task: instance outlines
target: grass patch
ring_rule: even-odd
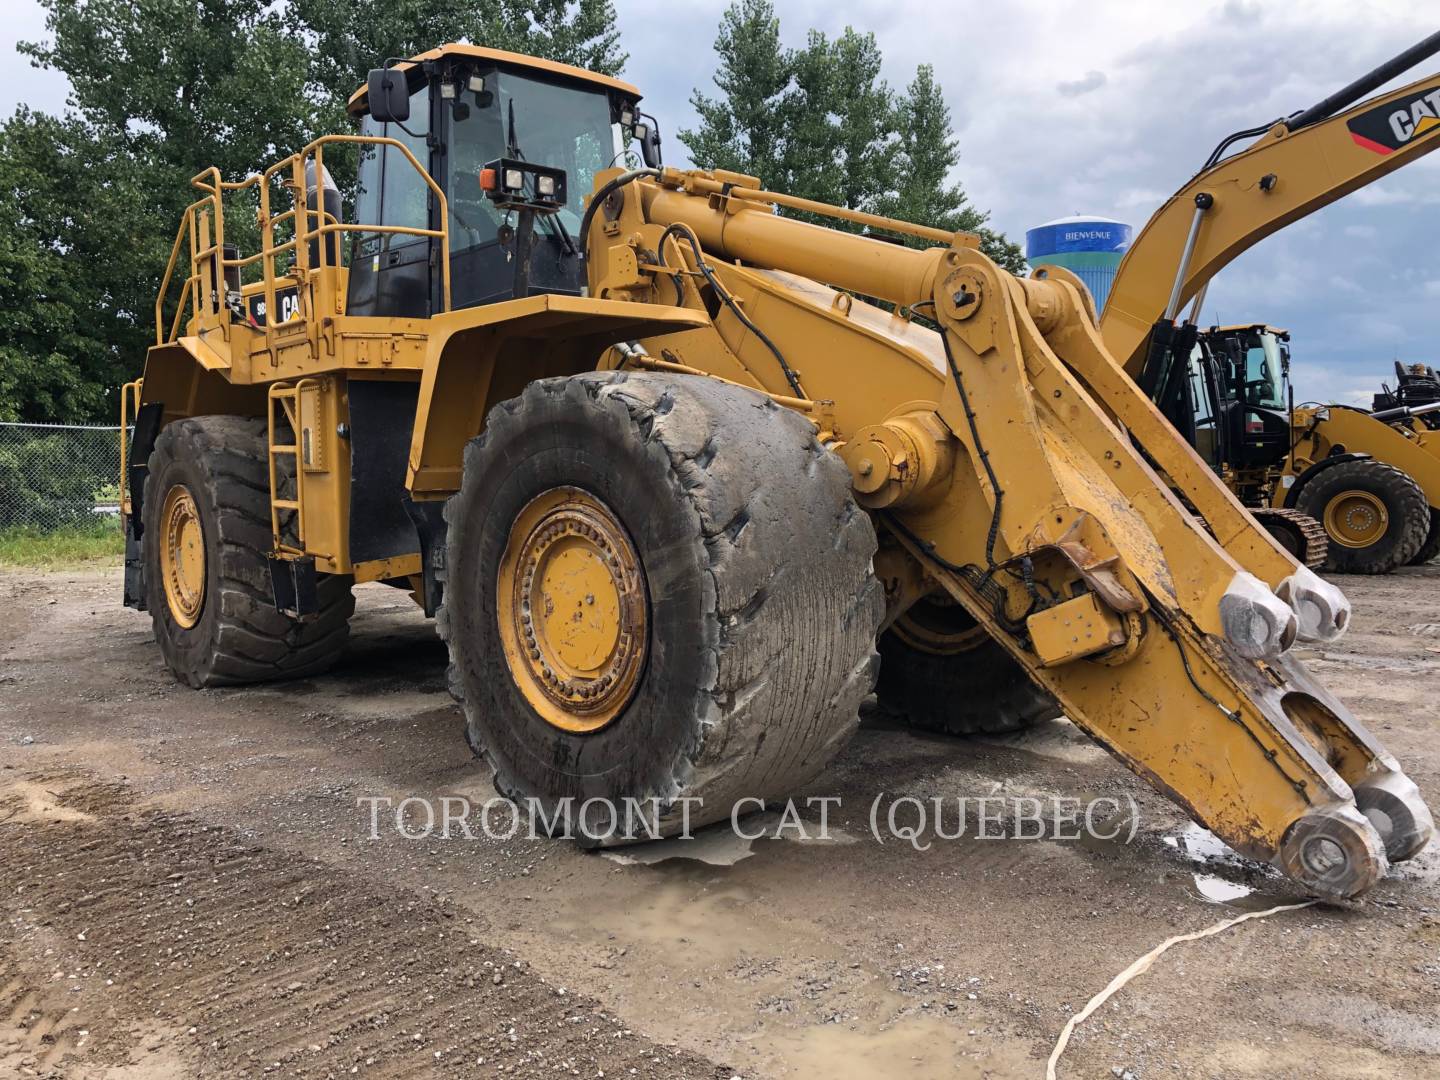
[[[105,516],[85,525],[69,526],[47,531],[24,527],[0,530],[0,567],[18,567],[50,569],[102,562],[116,564],[123,558],[124,540],[117,519]]]

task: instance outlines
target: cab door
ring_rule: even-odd
[[[353,242],[347,306],[350,315],[425,318],[439,310],[434,253],[437,243],[433,238],[401,233],[357,233]],[[396,147],[363,147],[359,168],[355,218],[358,223],[421,229],[439,228],[431,192],[423,177]],[[433,117],[429,82],[422,82],[411,94],[410,118],[404,123],[377,124],[368,116],[364,118],[360,134],[393,138],[407,147],[432,176],[437,174],[429,139]]]

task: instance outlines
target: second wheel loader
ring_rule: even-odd
[[[447,45],[375,72],[350,104],[361,133],[326,137],[243,181],[201,171],[171,259],[181,301],[169,318],[163,287],[143,379],[125,394],[136,424],[126,463],[127,602],[149,610],[164,660],[185,683],[208,686],[314,673],[339,656],[356,581],[404,587],[439,621],[472,748],[491,765],[499,790],[554,817],[573,807],[593,843],[627,840],[610,810],[617,800],[654,801],[659,833],[726,818],[741,797],[785,798],[816,778],[856,728],[859,702],[873,689],[926,724],[958,731],[1020,726],[1063,713],[1228,842],[1322,896],[1356,896],[1430,840],[1432,815],[1397,761],[1291,653],[1297,640],[1335,640],[1350,621],[1345,597],[1278,548],[1124,374],[1103,346],[1084,287],[1061,269],[1015,279],[979,252],[977,239],[796,199],[741,174],[668,169],[634,86],[563,65],[472,46]],[[339,142],[361,147],[360,204],[350,210],[321,191],[325,153]],[[226,198],[238,191],[260,201],[261,248],[247,255],[226,244]],[[781,207],[927,241],[920,250],[777,215]],[[609,167],[633,136],[649,161],[642,169]],[[896,315],[855,296],[897,304]]]

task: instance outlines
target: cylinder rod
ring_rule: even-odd
[[[791,273],[864,296],[875,297],[904,306],[931,299],[947,248],[916,249],[776,215],[761,204],[724,206],[699,193],[643,182],[639,186],[647,220],[660,225],[683,223],[692,227],[705,251],[719,260],[739,260],[749,265]]]
[[[1181,303],[1182,294],[1192,256],[1197,243],[1198,234],[1204,214],[1213,204],[1213,197],[1206,192],[1195,195],[1195,211],[1180,259],[1171,293],[1164,312],[1164,320],[1173,321],[1178,313]]]
[[[1370,413],[1373,419],[1384,421],[1407,418],[1424,415],[1440,411],[1440,401],[1417,406],[1399,407],[1377,411]]]
[[[1315,105],[1286,120],[1286,125],[1292,132],[1321,121],[1352,104],[1406,70],[1440,51],[1440,31],[1437,31]]]

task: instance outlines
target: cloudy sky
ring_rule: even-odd
[[[848,26],[875,32],[885,56],[887,81],[902,87],[920,63],[933,63],[951,106],[962,155],[957,177],[997,226],[1018,239],[1032,225],[1075,212],[1120,218],[1139,228],[1163,199],[1188,179],[1223,135],[1305,108],[1440,27],[1440,4],[1402,0],[1192,0],[1188,4],[1107,0],[985,0],[957,7],[920,0],[786,0],[778,4],[784,41],[799,46],[810,27],[833,34]],[[1440,156],[1436,153],[1273,236],[1227,268],[1209,290],[1207,321],[1268,321],[1292,330],[1298,396],[1365,403],[1394,360],[1440,362]],[[695,121],[687,100],[696,85],[709,88],[715,60],[711,46],[724,0],[615,0],[629,61],[626,76],[642,88],[665,133],[671,161],[684,155],[673,133]],[[0,87],[0,113],[8,115],[19,101],[50,111],[63,108],[66,83],[53,73],[27,72],[13,42],[44,35],[43,17],[32,0],[11,0],[0,36],[0,53],[15,74]],[[1438,56],[1398,82],[1440,69]],[[1431,23],[1415,17],[1430,9]]]

